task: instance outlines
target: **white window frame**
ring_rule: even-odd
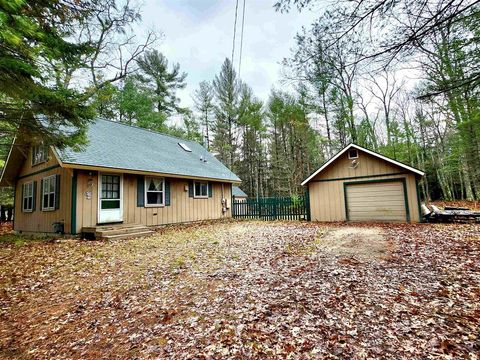
[[[151,177],[145,177],[144,180],[144,206],[147,207],[164,207],[165,205],[166,196],[165,191],[165,178],[153,177],[149,176]],[[162,182],[162,190],[160,191],[148,191],[148,189],[147,184],[150,179],[159,180],[163,181]],[[150,193],[148,192],[157,193],[162,193],[162,203],[158,204],[158,203],[153,204],[149,204],[148,202],[148,198],[147,193]]]
[[[348,158],[351,159],[358,159],[358,149],[350,148],[348,151]],[[352,150],[356,151],[357,156],[354,157],[350,156],[350,151],[354,151]]]
[[[23,193],[22,198],[22,211],[25,212],[33,212],[34,196],[34,183],[35,182],[31,181],[23,184],[22,193]],[[32,198],[31,208],[25,208],[25,199],[28,198]],[[26,193],[26,187],[29,186],[31,191],[31,192],[28,197]]]
[[[199,198],[201,199],[208,198],[209,192],[209,185],[208,181],[194,181],[193,186],[193,190],[194,198]],[[197,195],[196,192],[196,186],[197,182],[199,184],[205,184],[206,186],[206,195]]]
[[[54,211],[55,209],[56,197],[56,175],[52,175],[42,179],[42,188],[41,201],[42,211]],[[47,195],[50,197],[51,194],[53,194],[53,205],[51,208],[47,203],[47,207],[44,206],[44,196]],[[53,191],[53,192],[48,189],[50,188],[46,186],[46,181],[48,180],[49,181],[53,181],[54,186]]]
[[[32,147],[32,166],[47,162],[48,160],[48,146],[42,145],[37,145]],[[37,154],[41,153],[40,152],[40,150],[42,155],[41,158],[37,159]]]

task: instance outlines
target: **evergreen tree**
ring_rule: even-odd
[[[54,82],[54,77],[48,70],[47,63],[58,60],[75,67],[80,56],[89,53],[93,50],[88,43],[76,43],[67,39],[72,28],[84,18],[92,4],[88,2],[70,3],[54,0],[47,0],[40,2],[14,0],[0,2],[0,109],[2,116],[0,131],[2,138],[12,138],[21,125],[24,136],[37,141],[43,141],[59,146],[72,145],[81,140],[85,125],[93,115],[92,108],[87,104],[88,97],[81,92]],[[68,127],[70,131],[60,131]],[[37,120],[41,113],[42,121]]]
[[[237,147],[236,140],[236,128],[238,119],[239,105],[239,100],[241,88],[241,82],[237,77],[231,62],[227,57],[222,66],[221,71],[215,78],[213,82],[216,103],[215,110],[215,134],[212,146],[215,151],[218,152],[218,158],[232,170],[234,171],[234,166],[236,158],[236,153]]]
[[[166,118],[164,114],[154,111],[155,101],[155,94],[148,88],[142,87],[138,80],[133,76],[129,76],[124,82],[123,87],[118,93],[116,101],[118,110],[118,120],[121,122],[157,131],[166,131]]]
[[[255,98],[251,89],[247,86],[243,86],[242,91],[239,109],[239,116],[238,125],[241,131],[241,139],[239,147],[240,151],[240,155],[236,165],[237,173],[242,180],[242,187],[245,192],[251,196],[256,197],[264,197],[267,193],[267,163],[266,144],[267,132],[262,102]]]
[[[137,77],[148,86],[150,87],[156,96],[156,108],[158,112],[168,116],[176,112],[182,113],[187,110],[179,106],[179,100],[176,95],[177,90],[185,88],[186,84],[185,80],[188,75],[184,72],[180,72],[180,65],[175,63],[170,71],[167,58],[157,50],[145,52],[145,54],[137,61],[140,71]]]
[[[213,98],[214,100],[214,93],[212,85],[208,81],[203,81],[199,84],[199,88],[194,92],[194,99],[196,108],[200,115],[201,122],[204,130],[204,134],[206,142],[207,149],[210,150],[211,123],[212,121],[211,117],[214,109]]]

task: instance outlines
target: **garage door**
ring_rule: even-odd
[[[352,184],[346,185],[346,195],[348,214],[348,219],[352,221],[369,221],[373,220],[380,221],[407,221],[407,211],[405,205],[405,201],[403,183],[399,181],[397,182],[382,182],[374,183]]]

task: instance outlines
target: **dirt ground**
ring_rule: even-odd
[[[149,238],[102,242],[73,240],[25,242],[11,238],[0,242],[0,358],[79,359],[114,358],[373,358],[477,358],[480,351],[480,225],[405,225],[369,224],[356,225],[289,222],[232,222],[167,227]]]
[[[391,252],[392,244],[387,239],[385,231],[379,227],[372,227],[366,228],[351,226],[345,226],[343,227],[333,228],[321,235],[319,243],[319,249],[337,255],[345,257],[350,257],[361,260],[380,259],[388,256]]]

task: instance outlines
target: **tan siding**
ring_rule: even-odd
[[[415,174],[407,171],[397,166],[363,152],[359,150],[358,166],[355,169],[351,167],[351,161],[346,153],[319,174],[308,184],[309,188],[311,209],[311,217],[313,221],[345,221],[346,217],[344,195],[344,182],[363,181],[393,178],[406,178],[407,195],[411,222],[419,222],[419,214],[416,187]],[[317,180],[331,180],[320,182]]]
[[[18,174],[19,177],[25,176],[25,175],[44,170],[44,169],[49,168],[53,166],[58,166],[59,164],[51,148],[49,151],[48,160],[49,161],[32,166],[32,150],[30,147],[26,152],[26,157],[24,162]]]
[[[96,172],[82,172],[78,171],[77,178],[77,219],[76,223],[77,233],[80,232],[83,226],[91,226],[96,225],[97,219],[97,197],[98,199],[97,190],[97,184],[98,178]]]
[[[171,205],[169,206],[155,208],[149,207],[137,207],[137,175],[123,174],[123,215],[124,223],[135,223],[144,224],[150,226],[210,219],[215,219],[231,217],[231,209],[228,209],[223,215],[221,202],[222,194],[222,183],[216,182],[212,182],[213,186],[213,198],[201,199],[190,198],[188,192],[184,190],[188,185],[188,180],[182,179],[170,179],[171,193]],[[98,177],[97,173],[84,171],[79,171],[78,175],[77,208],[77,232],[83,227],[96,225],[97,221],[98,187]],[[231,196],[231,184],[224,184],[224,196],[228,201],[229,207]],[[85,193],[92,190],[92,199],[87,201]],[[90,182],[91,187],[87,186]]]
[[[70,233],[71,229],[71,195],[72,173],[71,169],[65,169],[58,167],[38,174],[30,175],[25,171],[21,172],[23,177],[16,182],[15,195],[15,211],[14,230],[25,232],[33,232],[46,233],[53,232],[53,223],[63,221],[64,223],[64,229],[66,233]],[[60,192],[59,209],[52,211],[41,211],[41,204],[40,183],[43,178],[55,174],[60,174]],[[36,202],[35,212],[27,213],[22,212],[22,188],[23,184],[32,181],[37,181]],[[41,171],[40,168],[33,167],[33,171]],[[55,166],[56,161],[53,161],[49,166]],[[24,169],[32,169],[31,166],[24,166]],[[45,170],[47,166],[42,166]]]

